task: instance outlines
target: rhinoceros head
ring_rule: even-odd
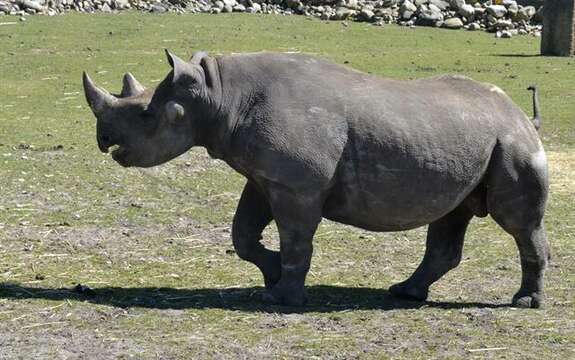
[[[166,51],[168,61],[173,69],[155,90],[146,89],[129,73],[124,76],[124,85],[120,95],[116,96],[95,85],[87,74],[83,74],[83,82],[86,98],[97,120],[97,139],[100,150],[106,153],[111,146],[117,147],[112,152],[112,158],[122,166],[150,167],[164,163],[182,154],[195,144],[198,122],[205,110],[206,96],[205,75],[197,57],[202,57],[206,54],[196,54],[189,63]]]

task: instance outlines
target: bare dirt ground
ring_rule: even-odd
[[[423,249],[424,229],[396,234],[375,234],[327,222],[318,231],[314,264],[310,278],[310,303],[306,308],[296,309],[265,306],[259,299],[262,290],[259,275],[255,269],[237,259],[230,242],[229,223],[205,225],[184,216],[171,224],[97,226],[6,226],[0,244],[0,274],[3,280],[0,290],[0,358],[108,359],[123,358],[330,358],[334,359],[396,357],[417,358],[440,357],[535,358],[541,353],[554,357],[575,355],[572,339],[575,333],[573,313],[573,224],[566,224],[568,244],[555,244],[556,252],[549,274],[548,289],[550,296],[547,309],[538,311],[513,309],[508,306],[510,297],[518,284],[519,269],[514,244],[488,221],[477,221],[472,226],[463,264],[434,287],[430,302],[422,303],[397,300],[385,291],[389,285],[406,277],[419,262]],[[553,195],[573,197],[571,176],[575,171],[571,154],[550,151]],[[182,163],[211,161],[200,152],[181,159]],[[277,232],[272,227],[266,231],[266,245],[277,246]],[[74,288],[78,283],[90,289],[82,292]]]

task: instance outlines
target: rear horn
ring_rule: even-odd
[[[142,94],[145,90],[144,86],[129,72],[124,75],[123,80],[123,85],[121,93],[121,97],[129,97],[136,96]]]

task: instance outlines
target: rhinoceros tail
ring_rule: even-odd
[[[528,87],[528,90],[533,92],[533,107],[534,117],[532,121],[536,129],[539,130],[541,126],[542,123],[542,119],[540,111],[539,93],[536,85],[532,85]]]

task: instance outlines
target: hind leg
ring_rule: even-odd
[[[546,234],[542,221],[546,197],[546,192],[541,192],[536,189],[531,189],[521,186],[515,186],[512,191],[492,194],[488,195],[489,212],[497,223],[507,232],[514,237],[519,250],[522,272],[522,279],[520,288],[511,301],[513,306],[529,308],[539,308],[543,306],[543,282],[544,272],[550,257],[550,252]]]
[[[544,273],[549,257],[549,251],[545,229],[542,224],[534,228],[523,231],[515,235],[515,239],[519,249],[521,261],[522,273],[522,278],[520,290],[513,296],[512,305],[517,307],[532,308],[539,308],[543,306],[543,281]]]
[[[548,191],[547,164],[543,150],[533,151],[529,154],[525,149],[511,148],[496,151],[493,165],[488,183],[488,211],[496,222],[507,232],[514,237],[519,250],[522,270],[522,279],[520,288],[513,298],[512,306],[531,308],[538,308],[543,306],[543,278],[545,269],[550,257],[549,247],[543,221]]]
[[[429,225],[427,236],[426,250],[422,262],[410,278],[403,282],[393,285],[390,289],[391,293],[398,296],[420,300],[425,300],[428,295],[428,290],[431,285],[449,271],[454,268],[459,264],[461,259],[465,233],[468,225],[473,215],[466,207],[461,206],[436,222]]]
[[[539,308],[543,306],[544,295],[543,290],[543,284],[544,272],[550,258],[550,252],[545,230],[543,225],[541,219],[532,220],[532,216],[520,216],[523,212],[521,207],[518,203],[514,208],[510,208],[508,212],[502,212],[500,211],[492,213],[493,219],[514,237],[519,250],[522,273],[522,279],[520,289],[514,296],[512,302],[513,306],[525,308]]]

